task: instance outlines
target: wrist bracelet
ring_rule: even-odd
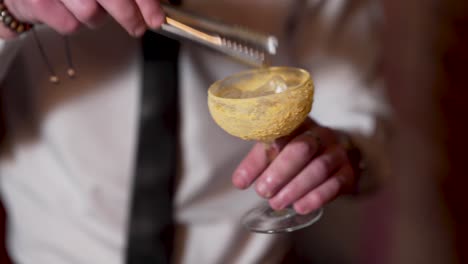
[[[18,21],[9,11],[6,6],[4,2],[4,0],[0,0],[0,19],[1,23],[11,30],[18,34],[20,34],[27,31],[33,27],[33,25],[31,24]]]

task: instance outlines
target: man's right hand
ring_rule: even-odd
[[[112,17],[131,35],[137,37],[143,35],[147,28],[158,28],[164,22],[164,14],[160,5],[159,0],[5,0],[5,3],[9,10],[19,21],[33,23],[40,23],[45,24],[62,34],[69,34],[75,32],[83,25],[92,28],[97,26],[102,18],[108,15]],[[2,26],[0,33],[0,38],[8,38],[12,36],[12,32],[7,32],[8,29]]]

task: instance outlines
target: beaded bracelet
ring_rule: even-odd
[[[18,21],[9,11],[6,6],[4,2],[4,0],[0,0],[0,21],[7,27],[13,31],[18,34],[20,34],[29,30],[34,26],[31,24]]]

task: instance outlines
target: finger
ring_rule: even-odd
[[[152,28],[154,29],[159,28],[164,21],[164,14],[162,11],[159,1],[151,0],[136,0],[137,5],[139,8],[147,25]]]
[[[104,16],[105,12],[99,4],[99,3],[94,0],[62,0],[62,2],[70,11],[81,23],[85,24],[89,27],[93,28],[97,26]]]
[[[242,161],[234,172],[232,178],[233,183],[237,188],[244,189],[249,187],[255,180],[265,169],[268,165],[269,162],[266,147],[264,143],[256,143],[252,149]]]
[[[353,176],[352,168],[350,166],[346,166],[341,169],[325,182],[307,194],[298,201],[294,203],[294,208],[297,213],[302,214],[307,214],[313,211],[318,209],[338,196],[342,189],[349,185],[349,181]]]
[[[279,210],[284,208],[293,203],[324,182],[337,170],[345,164],[346,160],[346,154],[342,148],[336,146],[326,150],[323,154],[316,158],[311,162],[285,186],[269,201],[273,209]]]
[[[256,184],[256,190],[259,195],[266,198],[269,198],[276,194],[277,191],[285,185],[306,166],[312,158],[318,151],[320,146],[319,145],[318,136],[309,132],[305,132],[294,139],[284,148],[265,171],[259,178]]]
[[[37,22],[45,24],[62,34],[69,34],[74,32],[79,29],[80,23],[74,16],[60,1],[54,0],[43,0],[39,1],[31,1],[31,13],[25,13],[24,9],[16,5],[15,4],[11,5],[11,12],[16,16],[16,14],[23,14],[16,17],[18,18],[18,19],[31,22]],[[21,10],[16,10],[18,8]]]
[[[123,0],[100,0],[99,2],[102,7],[130,34],[136,37],[143,35],[146,30],[146,25],[138,8],[133,1]]]

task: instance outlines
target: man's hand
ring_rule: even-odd
[[[241,189],[247,188],[255,181],[255,187],[258,194],[263,197],[268,199],[272,209],[280,210],[292,204],[299,214],[307,214],[329,202],[342,193],[351,191],[354,185],[356,176],[349,158],[345,149],[339,142],[339,133],[330,129],[323,127],[309,119],[289,137],[279,139],[272,145],[267,146],[263,143],[257,143],[240,164],[234,173],[232,179],[235,186]],[[276,152],[273,156],[276,156],[272,161],[272,152]]]
[[[5,3],[11,13],[20,21],[32,23],[42,23],[47,25],[62,34],[69,34],[75,32],[80,26],[85,25],[91,28],[97,26],[99,22],[104,16],[109,15],[115,19],[124,29],[134,36],[140,36],[145,32],[148,27],[157,28],[164,22],[164,15],[160,5],[159,0],[5,0]]]

